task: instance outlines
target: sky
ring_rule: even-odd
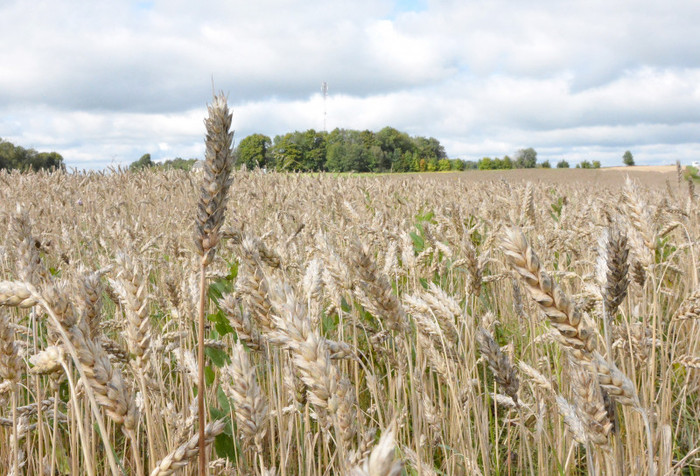
[[[204,156],[204,118],[214,90],[227,93],[237,141],[255,132],[273,136],[296,130],[323,130],[325,113],[327,129],[341,128],[377,131],[388,125],[412,135],[438,138],[450,158],[514,157],[521,148],[534,147],[540,160],[599,161],[605,166],[622,165],[622,154],[630,149],[637,164],[687,164],[700,158],[700,3],[696,0],[254,0],[120,0],[0,0],[0,138],[38,151],[58,151],[69,168],[94,169],[131,163],[149,152],[154,160]],[[325,106],[320,84],[329,84]]]

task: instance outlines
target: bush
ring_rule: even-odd
[[[547,169],[551,168],[551,165],[549,161],[547,159],[540,164],[541,169],[542,168],[547,168]]]
[[[556,167],[559,168],[568,168],[570,167],[568,162],[566,160],[562,160],[558,162]]]

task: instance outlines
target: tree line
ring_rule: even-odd
[[[151,157],[150,153],[146,153],[140,157],[137,161],[132,162],[129,166],[129,170],[136,171],[153,167],[157,167],[163,169],[179,169],[189,171],[197,160],[196,158],[186,159],[179,158],[179,157],[161,162],[154,162]]]
[[[532,148],[528,148],[519,150],[514,160],[507,155],[502,158],[497,158],[485,157],[477,161],[465,161],[465,169],[494,170],[498,170],[528,168],[552,168],[548,159],[541,162],[537,163],[537,152]],[[594,169],[601,167],[601,162],[596,160],[593,161],[583,160],[575,168]],[[570,168],[569,162],[562,158],[556,165],[557,168]]]
[[[391,127],[386,127],[377,132],[335,128],[332,132],[318,131],[311,129],[303,132],[297,131],[275,136],[274,139],[262,134],[252,134],[241,140],[234,151],[239,166],[245,165],[248,169],[262,168],[287,171],[372,172],[407,172],[465,170],[465,162],[460,159],[448,159],[443,147],[437,139],[418,136],[414,137]]]
[[[57,152],[39,152],[31,148],[27,149],[13,144],[0,138],[0,170],[4,169],[11,170],[31,170],[36,171],[44,169],[58,169],[65,170],[65,166],[63,161],[63,157]]]

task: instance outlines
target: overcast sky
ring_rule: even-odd
[[[129,163],[149,152],[154,159],[202,157],[205,112],[214,87],[229,94],[237,140],[256,132],[272,136],[296,130],[323,129],[322,81],[328,81],[327,127],[378,130],[388,125],[411,134],[438,138],[451,158],[476,159],[485,156],[515,155],[520,148],[534,147],[540,160],[599,160],[605,165],[621,165],[624,150],[632,150],[637,164],[667,164],[700,160],[700,3],[696,0],[354,0],[350,1],[288,0],[158,0],[154,1],[62,0],[0,0],[0,137],[21,146],[62,153],[68,167],[93,168]]]

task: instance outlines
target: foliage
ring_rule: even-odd
[[[559,168],[569,168],[570,166],[567,160],[562,159],[562,160],[558,162],[556,167]]]
[[[479,160],[478,165],[478,170],[491,170],[506,169],[510,169],[514,168],[514,164],[507,155],[503,159],[495,158],[485,157]]]
[[[244,165],[249,169],[267,167],[269,156],[268,152],[272,144],[271,139],[265,135],[256,133],[248,136],[241,140],[234,152],[236,163],[239,167]]]
[[[198,160],[193,158],[189,159],[184,159],[177,157],[173,159],[169,159],[162,162],[154,162],[151,157],[150,153],[145,153],[139,160],[132,162],[129,166],[130,171],[138,171],[151,168],[167,170],[178,170],[189,171]]]
[[[632,153],[628,150],[623,154],[623,163],[627,166],[634,166],[635,164]]]
[[[514,168],[535,168],[537,165],[537,152],[532,148],[528,148],[519,150],[515,161]]]
[[[368,130],[335,129],[330,132],[322,132],[311,129],[303,132],[297,131],[275,136],[271,142],[268,137],[261,134],[254,134],[243,139],[234,151],[240,165],[244,164],[249,168],[266,167],[281,171],[377,172],[407,172],[461,170],[465,169],[464,161],[457,159],[448,159],[443,147],[437,139],[418,136],[414,137],[390,127],[386,127],[375,133]]]
[[[174,169],[187,171],[191,170],[193,166],[197,159],[183,159],[177,156],[177,158],[164,161],[156,165],[165,169]]]
[[[140,159],[131,163],[129,167],[130,170],[135,171],[141,170],[155,166],[156,164],[152,161],[150,153],[145,153],[147,154],[142,155]]]
[[[685,171],[683,175],[684,179],[689,180],[687,179],[697,180],[695,181],[700,180],[699,169],[693,166],[689,165],[685,167]]]
[[[33,149],[26,149],[20,146],[16,146],[10,142],[4,140],[0,137],[0,170],[5,169],[11,170],[14,169],[25,171],[30,170],[36,171],[44,169],[56,169],[65,170],[62,156],[56,152],[38,152]]]
[[[540,165],[541,168],[551,168],[551,164],[550,164],[549,160],[544,160]]]

